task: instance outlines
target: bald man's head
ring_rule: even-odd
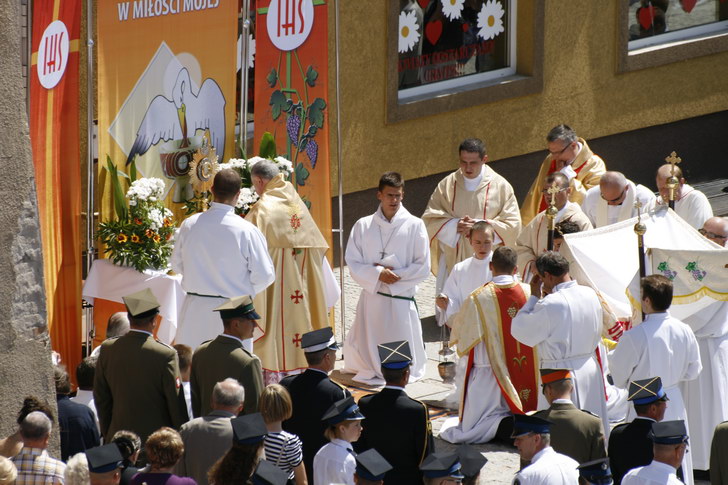
[[[621,172],[613,171],[608,171],[603,174],[600,180],[600,193],[602,198],[610,205],[620,205],[624,201],[628,187],[627,179]]]
[[[725,247],[728,239],[728,218],[722,217],[712,217],[704,223],[703,227],[700,231],[704,236],[719,245]]]
[[[669,190],[667,186],[667,180],[671,175],[671,164],[665,164],[658,169],[656,175],[656,184],[662,200],[666,203],[669,199]],[[675,200],[681,199],[682,194],[682,189],[685,182],[682,171],[679,166],[675,166],[674,172],[679,181],[679,183],[675,193]]]

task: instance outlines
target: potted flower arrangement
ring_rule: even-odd
[[[148,269],[166,271],[173,247],[171,241],[176,225],[171,211],[164,206],[163,200],[165,185],[160,178],[144,178],[136,179],[136,169],[132,163],[129,176],[131,184],[125,196],[122,191],[117,169],[111,160],[107,158],[107,169],[110,173],[116,219],[100,223],[97,237],[105,245],[104,252],[109,254],[109,258],[114,264],[132,267],[141,272]]]

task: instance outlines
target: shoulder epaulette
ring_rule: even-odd
[[[173,346],[155,338],[155,341],[160,344],[176,352],[176,350]]]
[[[590,411],[585,409],[581,409],[583,412],[595,417],[600,418],[598,415]]]

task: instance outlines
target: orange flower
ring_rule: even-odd
[[[161,240],[160,236],[158,234],[154,234],[153,239],[155,243],[159,243]]]
[[[164,227],[168,227],[172,225],[172,221],[168,218],[165,218],[163,222]]]
[[[148,229],[145,231],[145,235],[149,238],[153,238],[153,237],[155,234],[154,230]]]
[[[125,243],[128,239],[128,238],[125,234],[121,233],[116,237],[118,243]]]
[[[134,218],[134,223],[137,225],[141,225],[143,221],[142,220],[138,218]]]
[[[140,237],[137,235],[135,234],[131,236],[131,242],[134,243],[139,243],[140,241]]]
[[[170,233],[166,235],[165,240],[169,241],[171,239],[172,235],[171,233]]]

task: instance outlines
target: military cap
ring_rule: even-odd
[[[412,355],[408,341],[397,341],[386,343],[377,345],[382,367],[390,369],[401,369],[410,365],[412,361]]]
[[[320,351],[325,349],[336,350],[339,348],[337,344],[331,327],[325,327],[320,329],[314,330],[303,334],[301,340],[301,347],[305,353],[311,353]]]
[[[252,480],[252,485],[285,485],[288,480],[288,474],[268,461],[266,460],[260,460],[253,475]]]
[[[242,444],[253,444],[262,441],[268,433],[265,423],[261,413],[255,413],[232,418],[231,423],[233,430],[233,438],[235,443]]]
[[[90,472],[100,474],[112,471],[121,467],[123,462],[123,458],[116,444],[112,443],[88,449],[85,452]]]
[[[374,449],[370,449],[362,453],[361,453],[356,456],[356,473],[360,478],[371,481],[378,481],[383,480],[386,473],[393,468],[389,462],[379,453]]]
[[[676,420],[672,421],[666,421],[656,422],[652,424],[652,428],[649,434],[650,439],[656,444],[680,444],[688,441],[687,431],[683,420]]]
[[[358,405],[355,402],[353,397],[348,397],[334,403],[327,411],[322,418],[322,421],[326,421],[329,426],[335,425],[346,420],[361,420],[365,417],[360,413]]]
[[[550,384],[556,382],[568,379],[573,379],[572,372],[568,369],[540,369],[540,373],[541,377],[542,385]]]
[[[131,294],[127,296],[123,296],[122,299],[126,307],[129,314],[134,318],[143,318],[155,315],[160,312],[159,311],[160,304],[150,288],[146,288],[142,290]]]
[[[435,452],[428,455],[420,466],[420,469],[425,477],[430,478],[452,477],[450,478],[460,479],[464,478],[461,472],[461,466],[458,455],[454,453],[452,454],[439,453]]]
[[[224,320],[240,317],[252,320],[257,320],[261,318],[259,314],[255,311],[252,300],[250,296],[245,295],[231,298],[213,310],[214,311],[220,312],[220,317]]]
[[[649,404],[661,400],[668,400],[667,396],[663,388],[660,376],[646,379],[631,381],[629,385],[628,396],[628,400],[633,402],[636,405],[642,405]]]
[[[609,465],[609,458],[602,458],[587,462],[586,462],[578,466],[579,474],[582,478],[591,484],[600,485],[609,485],[613,483],[611,471]]]
[[[474,477],[479,473],[482,468],[489,460],[473,447],[469,445],[461,445],[456,452],[460,460],[462,474],[468,477]]]
[[[550,427],[553,423],[550,421],[534,416],[516,414],[514,417],[514,429],[511,438],[516,438],[531,433],[545,434],[550,432]]]

